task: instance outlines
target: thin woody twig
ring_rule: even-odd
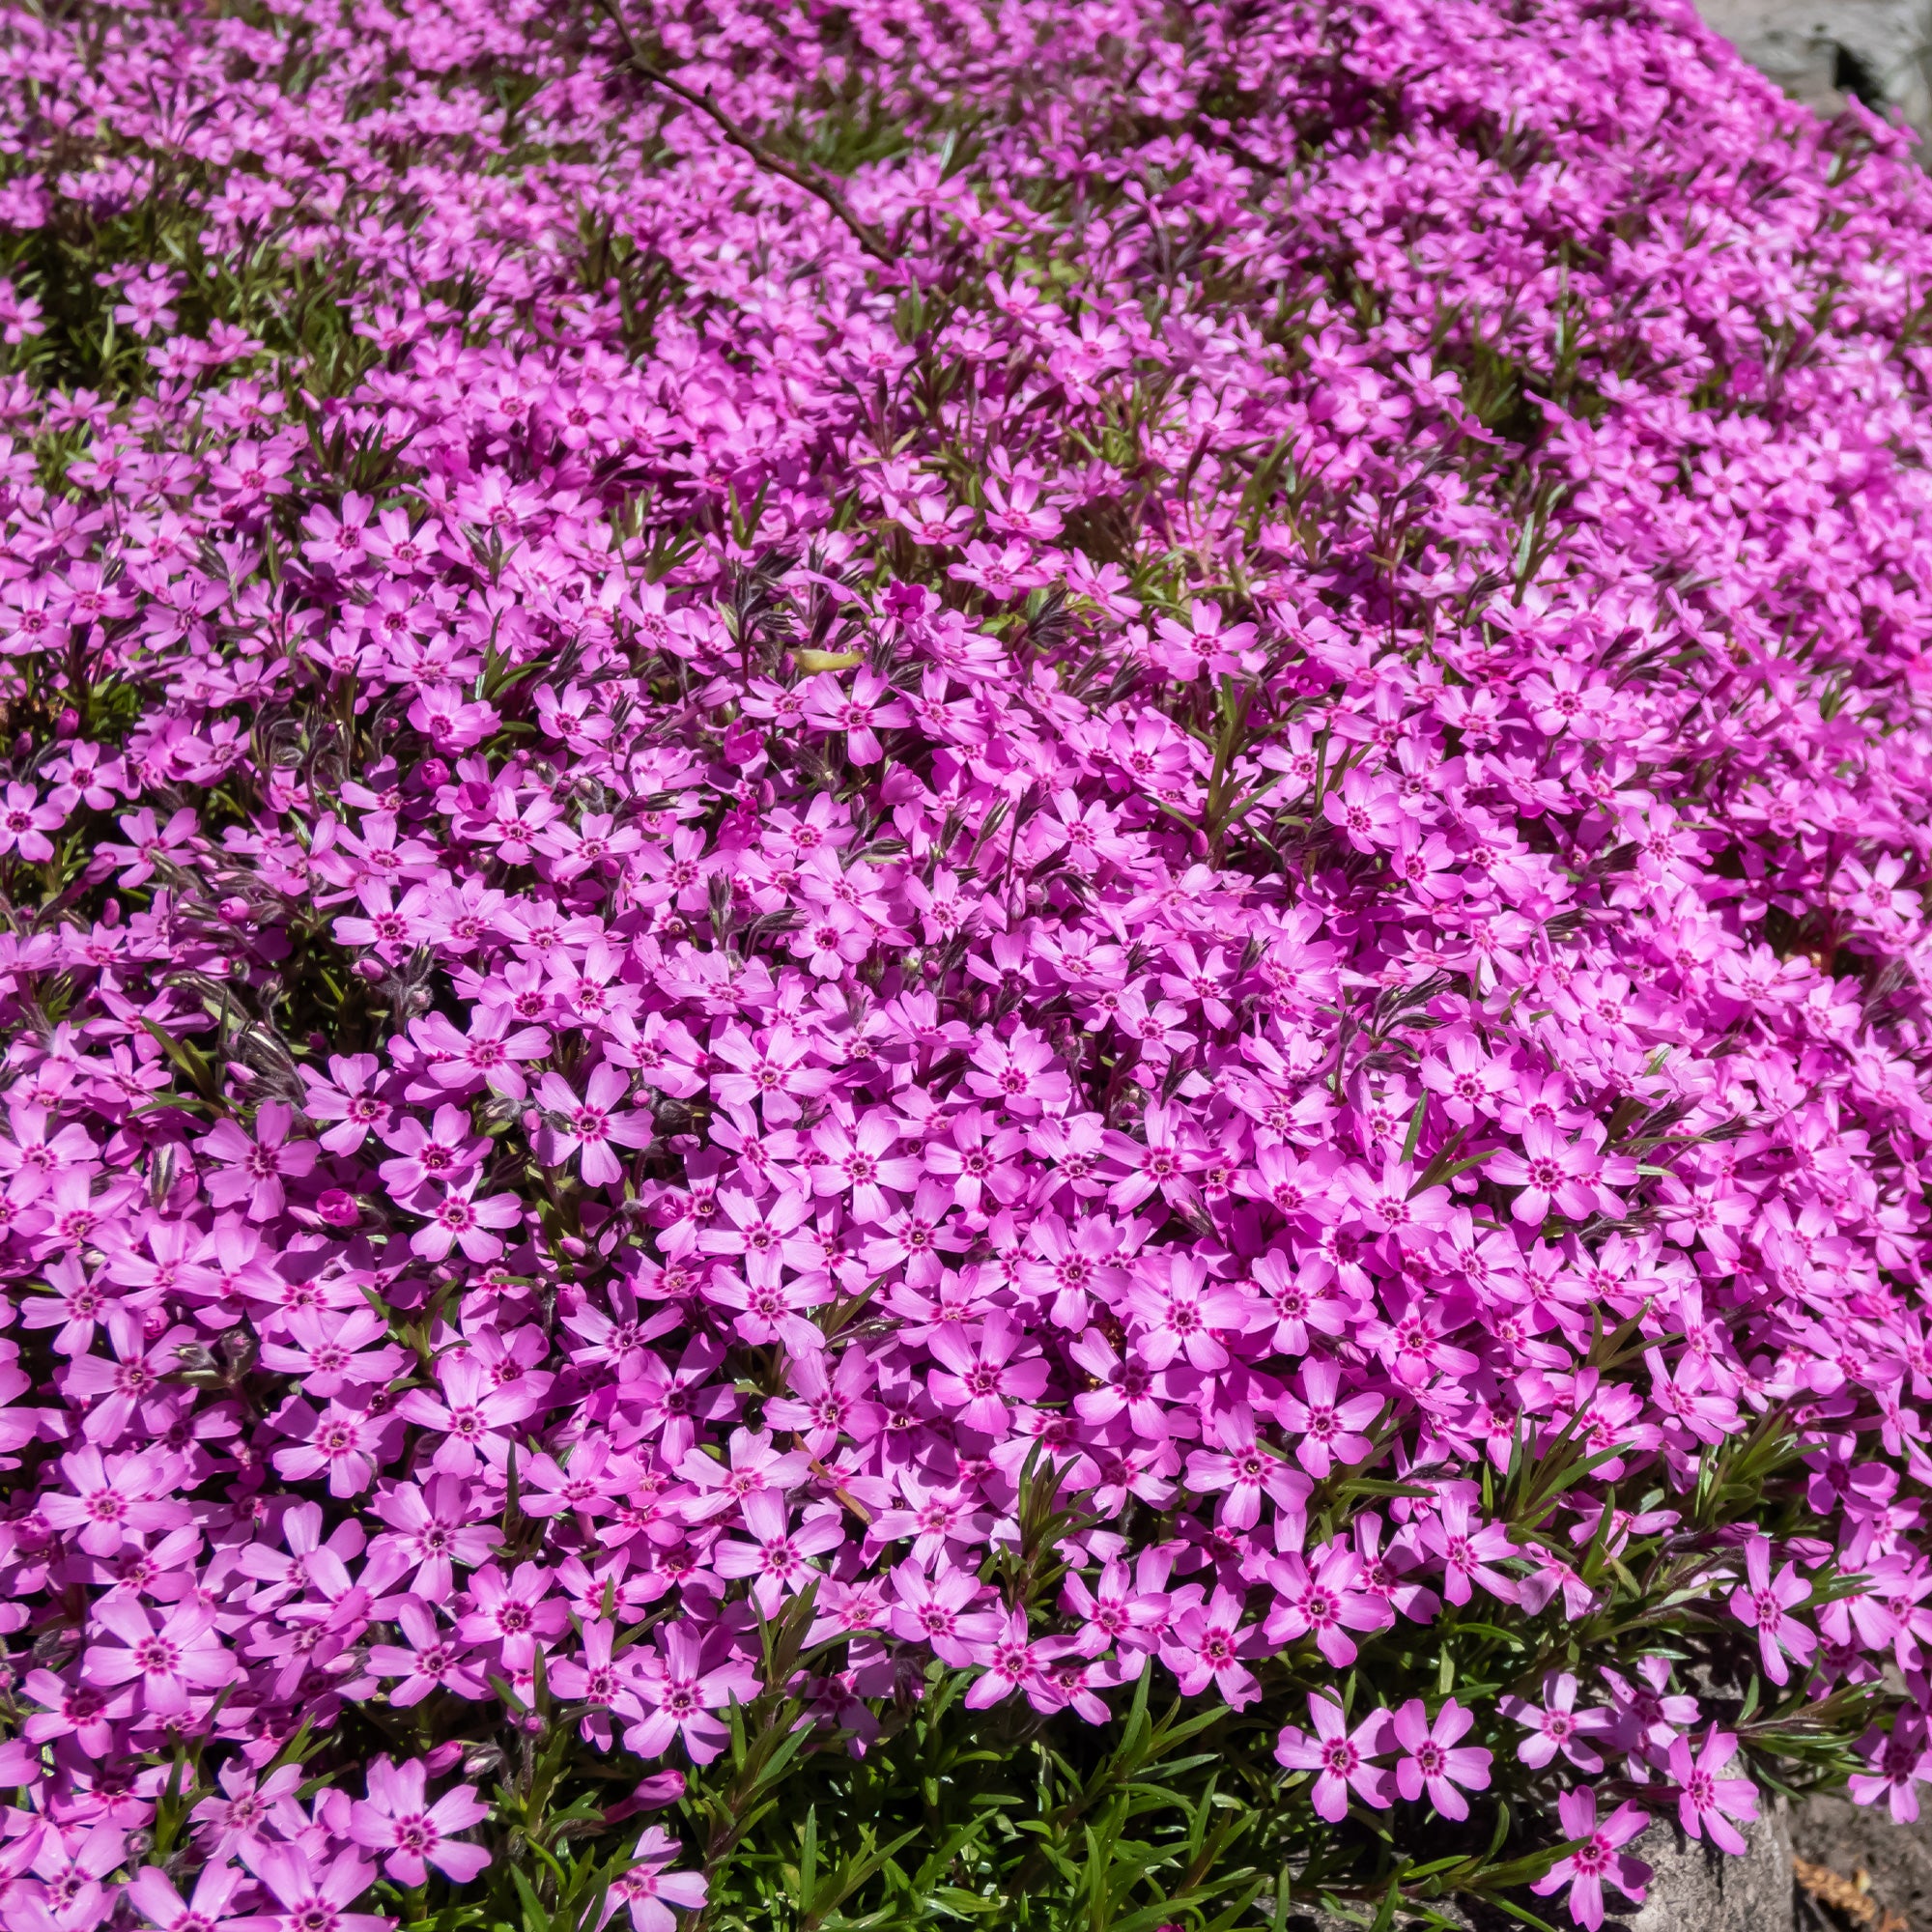
[[[707,95],[701,95],[644,60],[611,0],[593,0],[597,8],[610,22],[622,43],[626,64],[645,82],[660,88],[712,119],[729,142],[751,156],[759,166],[785,179],[821,201],[845,227],[867,254],[884,263],[895,258],[885,237],[853,214],[839,192],[813,170],[808,170],[785,161],[745,130]]]

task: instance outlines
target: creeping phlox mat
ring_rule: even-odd
[[[14,5],[0,25],[0,1920],[21,1932],[593,1932],[596,1927],[1282,1928],[1298,1909],[1595,1925],[1642,1898],[1653,1820],[1741,1854],[1764,1795],[1838,1784],[1909,1819],[1927,1767],[1927,841],[1932,819],[1932,198],[1894,129],[1790,108],[1683,11],[1639,0],[503,0]]]

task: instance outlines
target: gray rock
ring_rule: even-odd
[[[1704,1842],[1688,1839],[1670,1816],[1660,1817],[1629,1849],[1654,1868],[1644,1905],[1618,1911],[1619,1894],[1607,1889],[1605,1932],[1838,1932],[1842,1921],[1810,1905],[1793,1884],[1793,1855],[1851,1881],[1867,1874],[1874,1911],[1867,1932],[1888,1914],[1902,1918],[1913,1932],[1932,1932],[1932,1808],[1918,1825],[1895,1826],[1884,1806],[1861,1807],[1840,1797],[1817,1797],[1793,1809],[1778,1802],[1744,1831],[1749,1849],[1742,1859],[1723,1856]],[[1295,1912],[1288,1921],[1294,1932],[1361,1932],[1360,1925],[1316,1913]],[[1450,1906],[1446,1917],[1488,1932],[1509,1932],[1501,1917],[1479,1909],[1466,1915]],[[1559,1909],[1550,1921],[1568,1923]]]
[[[1849,93],[1916,129],[1922,141],[1932,134],[1932,0],[1696,0],[1703,19],[1793,99],[1828,116],[1841,110]]]
[[[1755,1824],[1743,1828],[1750,1850],[1742,1858],[1723,1856],[1706,1842],[1689,1839],[1673,1818],[1661,1818],[1628,1849],[1653,1866],[1654,1873],[1644,1905],[1619,1918],[1628,1932],[1790,1932],[1793,1922],[1792,1845],[1787,1808],[1770,1804]]]
[[[1894,1825],[1885,1805],[1856,1806],[1843,1797],[1816,1797],[1806,1802],[1792,1817],[1793,1847],[1799,1857],[1853,1880],[1861,1871],[1869,1875],[1871,1897],[1883,1910],[1903,1916],[1914,1931],[1932,1926],[1932,1817],[1912,1825]],[[1812,1914],[1811,1923],[1822,1922]]]

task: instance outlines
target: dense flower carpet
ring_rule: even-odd
[[[1735,1852],[1777,1797],[1831,1786],[1914,1817],[1932,1717],[1925,1188],[1932,1179],[1932,193],[1893,129],[1790,108],[1683,11],[1644,0],[353,0],[9,1],[0,48],[0,1918],[12,1932],[594,1932],[594,1927],[1282,1929],[1295,1913],[1594,1926],[1643,1897],[1652,1826]]]

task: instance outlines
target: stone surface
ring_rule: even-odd
[[[1630,1849],[1653,1867],[1654,1875],[1642,1907],[1616,1909],[1623,1902],[1612,1889],[1604,1932],[1844,1932],[1846,1921],[1808,1904],[1793,1886],[1793,1855],[1852,1880],[1866,1873],[1875,1912],[1866,1932],[1887,1913],[1902,1917],[1911,1932],[1932,1932],[1932,1809],[1918,1825],[1894,1826],[1886,1807],[1859,1807],[1842,1798],[1815,1798],[1793,1809],[1777,1804],[1745,1832],[1751,1849],[1742,1860],[1725,1857],[1684,1835],[1672,1819],[1659,1819]],[[1504,1916],[1479,1907],[1466,1913],[1450,1906],[1446,1916],[1477,1932],[1520,1932]],[[1288,1920],[1293,1932],[1363,1932],[1360,1924],[1316,1913],[1294,1912]],[[1548,1916],[1559,1927],[1570,1922],[1559,1907]]]
[[[1644,1905],[1618,1916],[1618,1922],[1630,1932],[1789,1932],[1793,1922],[1791,1820],[1780,1804],[1768,1809],[1746,1833],[1750,1849],[1745,1858],[1724,1857],[1705,1842],[1687,1838],[1673,1818],[1658,1820],[1630,1849],[1655,1869]]]
[[[1922,140],[1932,135],[1932,0],[1697,0],[1703,19],[1792,98],[1825,114],[1840,112],[1849,93],[1915,128]]]
[[[1861,1870],[1869,1874],[1871,1896],[1882,1909],[1903,1916],[1913,1932],[1932,1932],[1932,1818],[1908,1826],[1893,1825],[1886,1806],[1859,1807],[1843,1798],[1817,1797],[1809,1801],[1792,1817],[1792,1846],[1800,1857],[1854,1880]]]

